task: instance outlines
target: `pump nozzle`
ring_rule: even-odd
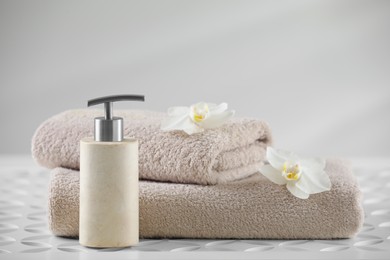
[[[112,96],[101,97],[94,99],[88,101],[88,107],[99,104],[104,104],[105,113],[105,117],[95,117],[95,133],[94,135],[95,141],[101,141],[118,142],[123,140],[123,118],[113,116],[113,102],[120,101],[143,101],[145,100],[143,95],[116,95]]]

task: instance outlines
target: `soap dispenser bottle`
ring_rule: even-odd
[[[144,96],[136,95],[120,95],[99,98],[87,101],[89,106],[104,104],[105,116],[95,118],[94,125],[94,138],[85,138],[80,141],[80,202],[79,241],[82,246],[101,248],[135,246],[139,240],[139,200],[138,173],[138,140],[123,138],[123,118],[113,116],[113,102],[125,100],[136,101],[144,101]]]

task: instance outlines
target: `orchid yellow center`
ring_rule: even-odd
[[[198,123],[204,121],[202,120],[206,119],[209,114],[209,109],[207,104],[205,103],[199,103],[191,107],[191,117],[193,121]]]
[[[298,181],[301,175],[301,169],[299,163],[296,163],[292,164],[288,162],[285,162],[283,165],[283,169],[282,174],[285,179],[291,181]]]

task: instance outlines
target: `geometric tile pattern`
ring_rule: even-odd
[[[126,258],[130,259],[147,258],[156,258],[179,259],[184,257],[188,259],[198,259],[202,258],[213,259],[238,259],[281,258],[285,257],[299,259],[321,258],[348,259],[354,258],[368,259],[366,258],[388,259],[390,255],[390,163],[387,167],[376,169],[372,167],[362,167],[354,169],[364,195],[365,223],[360,233],[354,239],[332,240],[216,240],[194,239],[147,239],[141,240],[138,246],[127,248],[97,249],[80,246],[77,239],[64,238],[53,236],[47,228],[47,188],[50,176],[46,170],[35,167],[18,168],[6,167],[0,167],[0,259],[39,259],[48,258],[67,259],[75,257],[89,259]]]

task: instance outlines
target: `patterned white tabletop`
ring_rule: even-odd
[[[115,258],[138,259],[203,259],[274,259],[278,258],[303,259],[325,259],[329,258],[340,259],[386,259],[390,254],[390,159],[374,160],[354,160],[355,171],[364,194],[365,223],[363,228],[356,238],[340,240],[217,240],[179,239],[162,239],[142,240],[138,246],[129,248],[107,249],[91,249],[79,245],[78,240],[53,236],[48,229],[46,212],[47,204],[47,188],[49,177],[47,170],[34,166],[31,161],[25,157],[18,157],[2,156],[0,160],[0,259],[69,259],[73,258],[88,259]]]

